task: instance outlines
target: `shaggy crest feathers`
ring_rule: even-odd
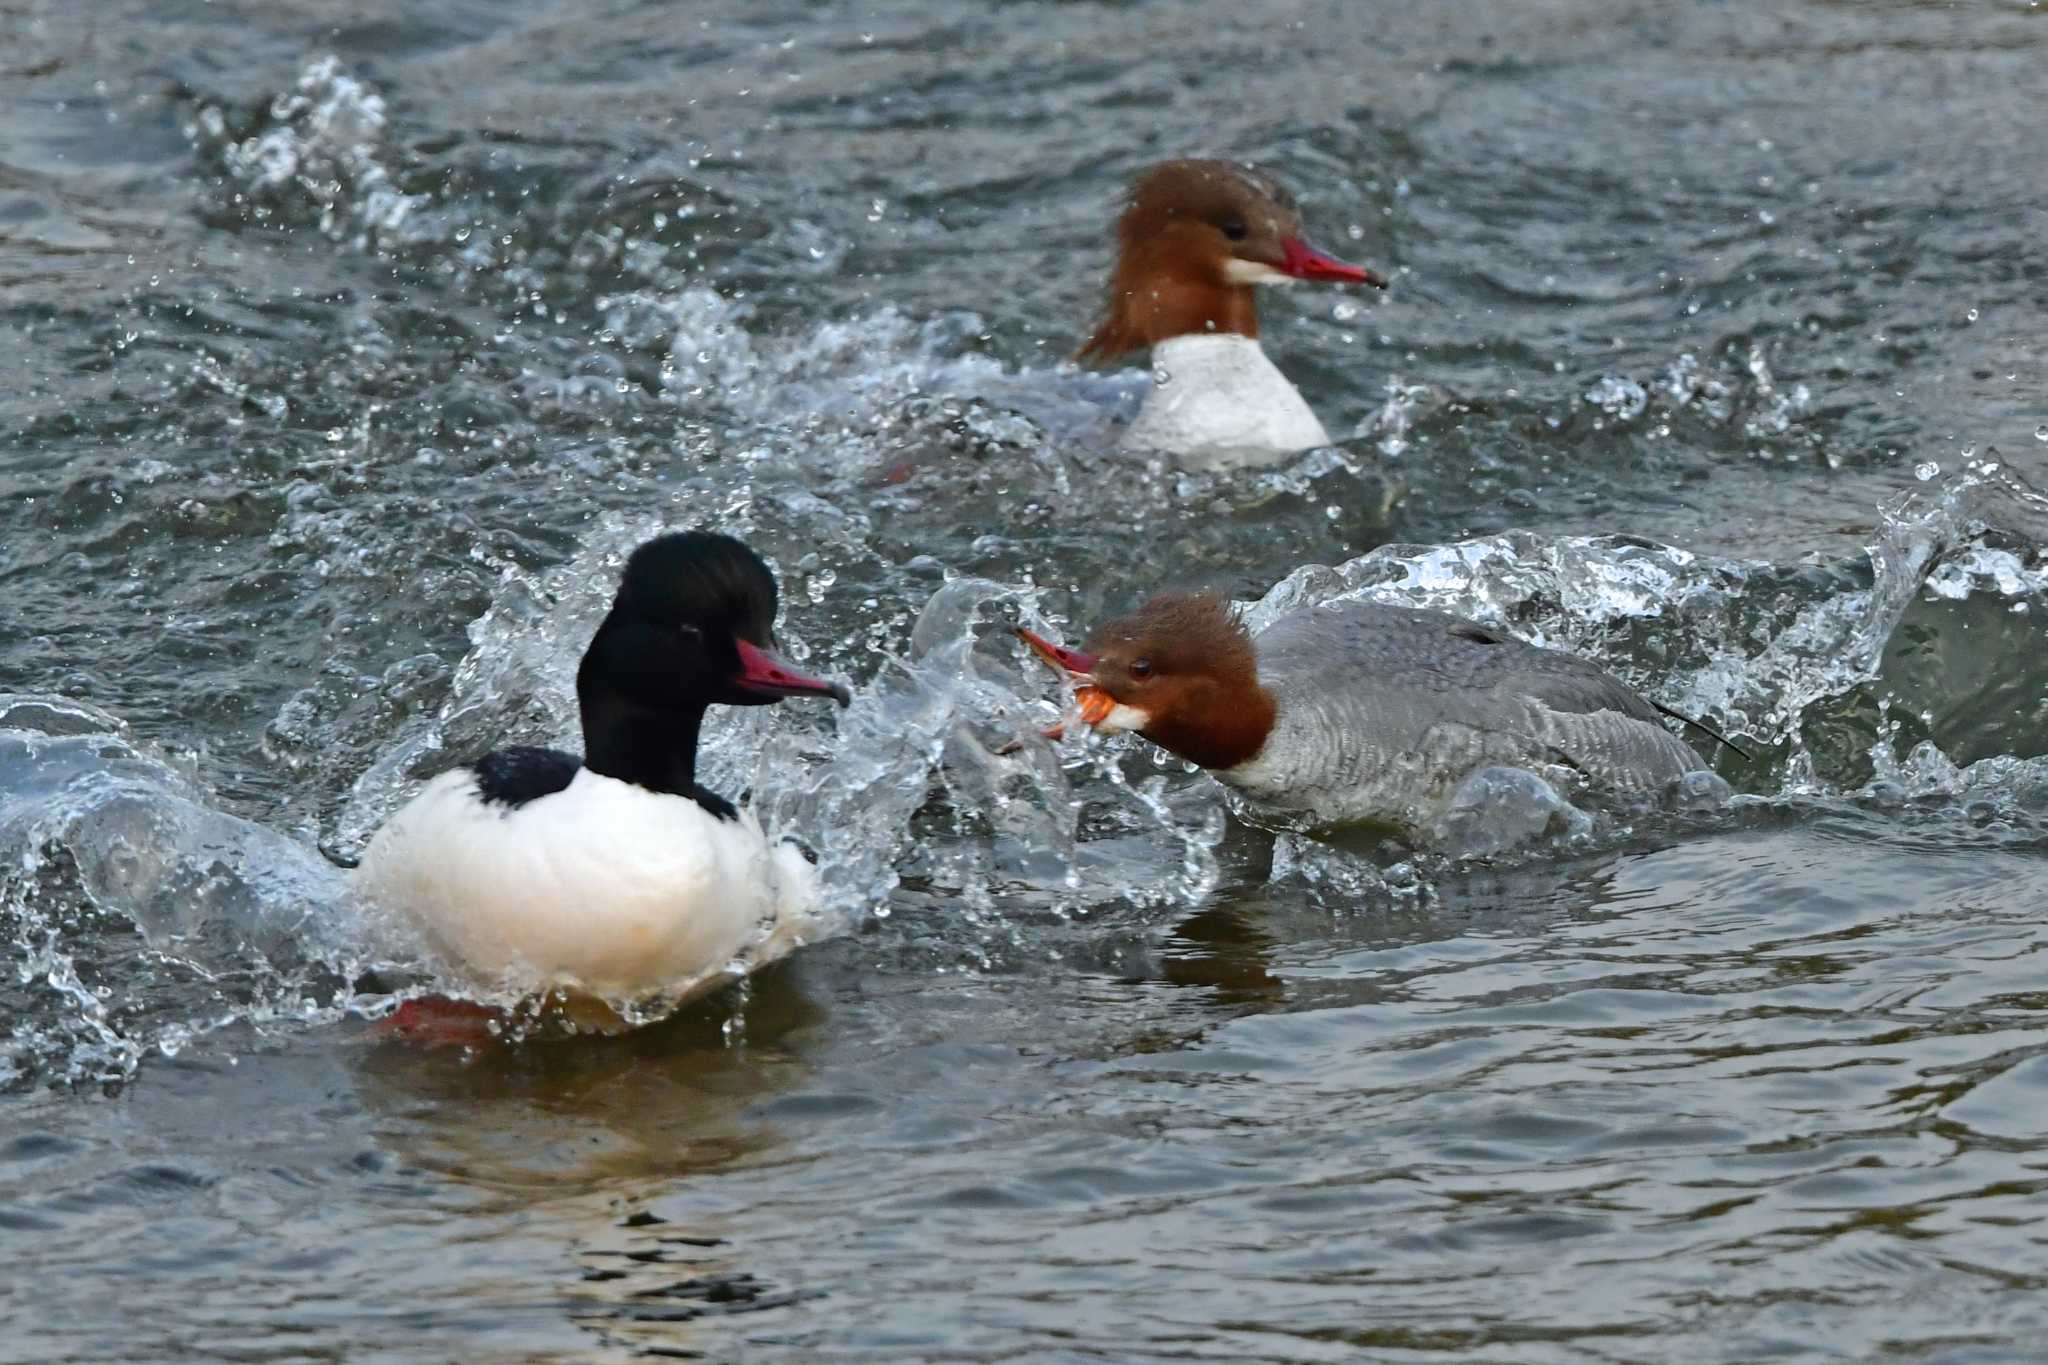
[[[1176,335],[1231,332],[1257,339],[1259,324],[1251,285],[1232,281],[1225,272],[1231,258],[1278,267],[1285,259],[1282,242],[1303,232],[1292,198],[1269,174],[1246,164],[1222,160],[1188,159],[1163,162],[1142,173],[1131,187],[1116,226],[1119,254],[1110,279],[1105,316],[1075,357],[1085,362],[1105,361],[1130,351],[1146,349]]]
[[[1255,656],[1249,632],[1224,594],[1213,592],[1171,592],[1156,595],[1134,611],[1101,625],[1087,638],[1086,649],[1110,658],[1146,656],[1162,672],[1177,673],[1237,671],[1256,675]]]

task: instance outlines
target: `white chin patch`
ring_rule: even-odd
[[[1285,285],[1295,283],[1296,279],[1267,264],[1233,257],[1226,261],[1224,271],[1226,279],[1233,284],[1250,285],[1273,284]]]
[[[1147,711],[1120,703],[1114,706],[1109,713],[1093,726],[1100,734],[1111,735],[1143,730],[1149,723],[1150,717]]]

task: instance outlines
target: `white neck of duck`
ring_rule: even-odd
[[[1152,350],[1155,382],[1122,440],[1123,446],[1171,453],[1186,468],[1214,468],[1270,463],[1288,454],[1330,444],[1330,437],[1296,389],[1265,355],[1257,339],[1231,333],[1171,337]]]

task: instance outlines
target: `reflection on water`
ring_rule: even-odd
[[[594,1349],[969,1354],[1017,1334],[1175,1332],[1208,1351],[1294,1358],[1287,1341],[1523,1359],[1577,1359],[1612,1334],[1648,1341],[1705,1330],[1731,1360],[1813,1332],[1815,1304],[1856,1307],[1846,1350],[1941,1336],[2006,1340],[2041,1182],[2039,900],[2048,872],[2033,855],[1889,849],[1882,823],[1856,816],[1834,830],[1768,826],[1578,866],[1455,879],[1412,910],[1365,914],[1254,895],[1185,918],[1154,939],[1150,964],[973,975],[919,974],[871,936],[836,941],[755,979],[735,1044],[715,1007],[624,1038],[462,1053],[393,1046],[362,1026],[226,1059],[161,1064],[90,1125],[58,1097],[23,1102],[5,1190],[13,1228],[34,1231],[65,1294],[89,1294],[98,1266],[139,1266],[191,1304],[157,1314],[161,1343],[206,1315],[244,1335],[283,1325],[358,1349],[394,1349],[412,1333],[476,1332],[479,1349],[537,1350],[571,1327]],[[415,1305],[400,1318],[324,1316],[306,1305],[331,1295]],[[29,1342],[81,1340],[68,1326]]]
[[[355,1037],[362,1049],[355,1066],[361,1101],[369,1112],[406,1117],[404,1158],[474,1187],[519,1198],[530,1191],[718,1171],[762,1154],[777,1143],[773,1127],[748,1120],[751,1107],[807,1076],[803,1040],[825,1027],[826,1014],[785,970],[770,967],[736,990],[744,1000],[712,1000],[655,1025],[619,1037],[565,1039],[551,1043],[421,1047],[374,1026]]]

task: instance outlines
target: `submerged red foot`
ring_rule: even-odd
[[[439,996],[426,996],[407,1000],[376,1026],[378,1034],[432,1047],[478,1047],[496,1043],[593,1035],[608,1036],[629,1032],[634,1024],[600,999],[558,989],[509,1009]]]
[[[379,1033],[434,1047],[477,1047],[497,1041],[504,1018],[504,1012],[496,1007],[441,997],[428,996],[406,1001],[377,1025]]]

